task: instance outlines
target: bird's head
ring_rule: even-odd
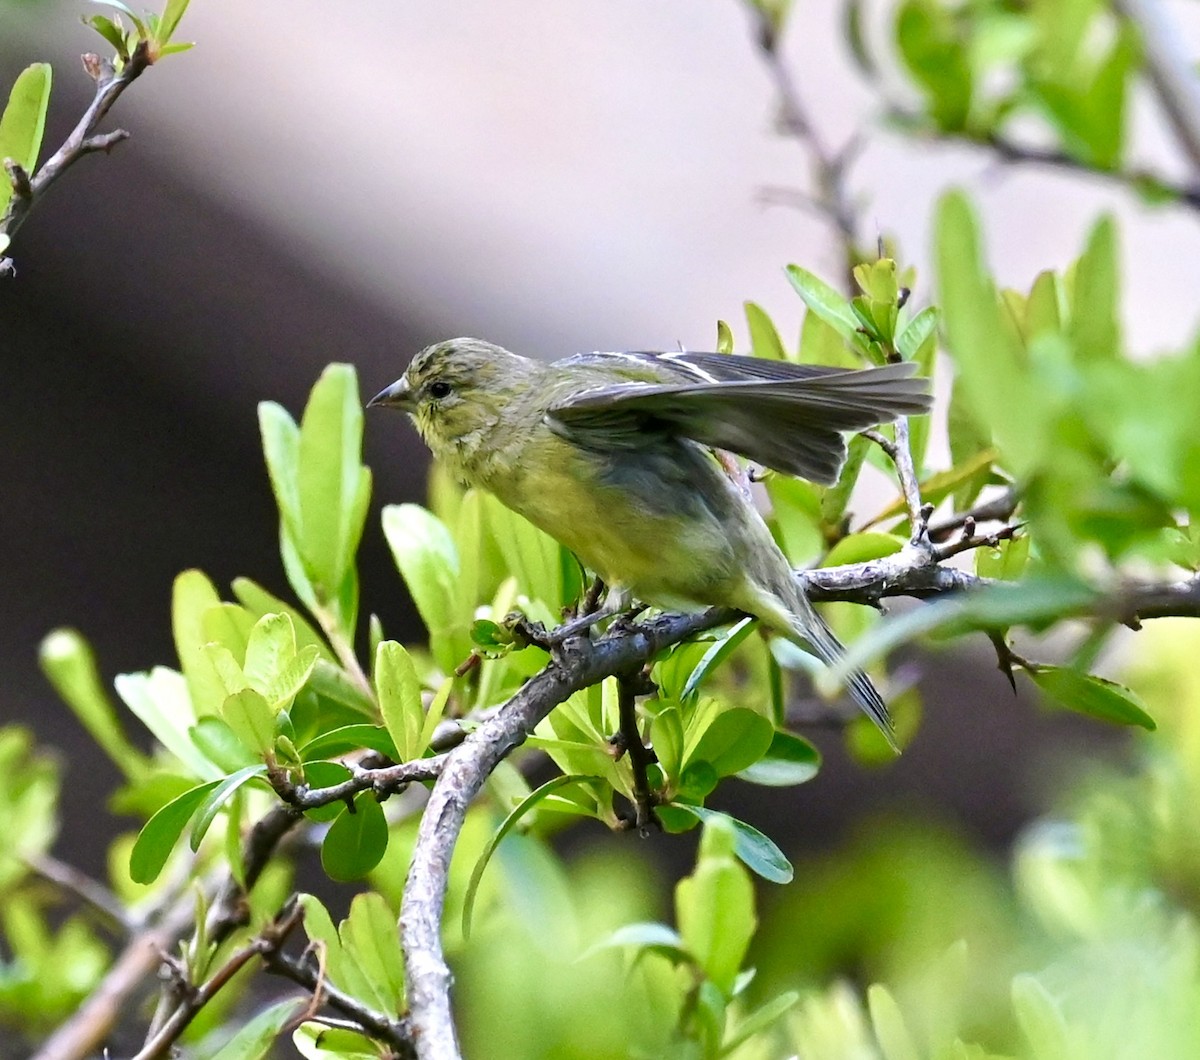
[[[416,355],[401,378],[371,399],[367,405],[397,408],[410,413],[429,446],[440,455],[448,446],[466,444],[496,424],[505,405],[523,392],[534,363],[493,344],[477,339],[464,337],[444,341],[427,347]]]

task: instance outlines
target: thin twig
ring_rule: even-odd
[[[1029,165],[1058,170],[1139,192],[1145,189],[1153,190],[1194,210],[1200,210],[1200,182],[1177,182],[1146,168],[1097,168],[1061,149],[1023,143],[998,132],[945,131],[934,128],[921,116],[912,113],[897,105],[891,105],[886,112],[887,118],[911,136],[929,142],[956,143],[987,150],[1000,162],[1007,165]]]
[[[409,1021],[375,1011],[329,982],[319,971],[303,961],[295,959],[276,949],[264,955],[264,962],[268,971],[287,978],[311,991],[315,997],[318,993],[323,1003],[351,1018],[355,1027],[372,1037],[391,1046],[398,1058],[416,1057]]]
[[[123,933],[129,933],[137,927],[125,907],[113,892],[99,882],[75,867],[47,854],[26,855],[23,860],[33,873],[64,891],[80,899],[100,914],[113,926]]]
[[[132,1060],[155,1060],[168,1054],[175,1042],[195,1017],[250,961],[278,950],[290,933],[300,922],[303,916],[302,908],[294,902],[279,918],[262,929],[255,938],[234,953],[203,984],[183,991],[183,1000],[171,1016],[135,1056]]]
[[[979,503],[967,510],[947,517],[931,524],[929,528],[930,540],[936,543],[943,541],[955,531],[969,523],[974,524],[1008,520],[1014,513],[1019,503],[1019,493],[1014,487],[1007,487],[993,498]]]
[[[294,784],[284,775],[272,775],[270,779],[275,791],[285,802],[299,810],[306,810],[352,799],[355,794],[369,789],[381,798],[398,793],[414,782],[435,780],[443,769],[445,754],[377,768],[362,768],[351,763],[346,767],[351,770],[352,776],[341,783],[322,788],[313,788]]]
[[[642,671],[638,670],[635,675],[621,675],[618,679],[618,696],[620,728],[613,741],[620,751],[628,755],[634,786],[634,818],[628,823],[643,836],[648,835],[651,827],[662,828],[654,809],[655,797],[649,785],[648,767],[656,761],[656,757],[643,741],[636,714],[636,696],[655,690]]]
[[[780,107],[780,124],[784,132],[806,148],[809,155],[815,189],[811,194],[796,193],[805,197],[806,207],[825,219],[836,231],[844,258],[843,273],[852,282],[853,269],[857,262],[857,211],[846,187],[845,173],[859,152],[861,141],[856,135],[837,152],[829,146],[812,120],[790,70],[780,52],[778,34],[768,15],[750,6],[751,14],[758,19],[758,42],[761,56],[774,83]]]
[[[88,154],[109,150],[129,135],[123,129],[98,135],[95,130],[124,90],[151,65],[149,43],[143,40],[138,43],[118,73],[92,55],[84,55],[84,66],[96,80],[97,87],[95,95],[77,124],[59,149],[45,161],[23,188],[14,180],[14,193],[0,222],[0,234],[12,237],[49,188],[73,165]],[[0,257],[0,276],[14,272],[11,259]]]
[[[1022,524],[1008,524],[995,531],[985,534],[974,534],[974,523],[966,523],[962,536],[954,540],[934,547],[934,556],[940,562],[964,552],[984,547],[997,548],[1003,541],[1012,539],[1021,529]]]
[[[96,987],[78,1009],[43,1042],[32,1060],[78,1060],[95,1055],[101,1048],[120,1017],[126,1013],[128,998],[161,966],[163,954],[172,948],[193,921],[195,913],[195,897],[190,893],[176,900],[151,927],[144,929],[132,938]]]
[[[858,433],[879,446],[893,462],[909,515],[912,544],[929,546],[928,519],[933,507],[924,505],[921,498],[919,485],[912,456],[908,423],[907,418],[901,417],[894,424],[896,439],[894,443],[877,430],[865,430]]]

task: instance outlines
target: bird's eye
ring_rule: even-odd
[[[435,399],[442,399],[448,396],[452,390],[451,384],[443,380],[436,380],[429,385],[428,391],[431,397]]]

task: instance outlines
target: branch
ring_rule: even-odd
[[[290,957],[277,949],[264,955],[264,962],[269,972],[282,976],[310,990],[315,998],[320,998],[325,1004],[351,1018],[357,1027],[372,1037],[391,1046],[397,1057],[407,1060],[416,1056],[409,1021],[385,1015],[369,1008],[360,1001],[338,989],[307,963]]]
[[[149,41],[139,42],[119,72],[93,54],[83,56],[84,68],[96,82],[96,93],[80,120],[59,149],[31,177],[18,167],[7,167],[14,193],[0,222],[0,235],[14,235],[35,205],[52,185],[73,165],[89,153],[106,152],[130,135],[122,129],[99,135],[96,130],[122,92],[151,65]],[[11,258],[0,257],[0,277],[15,272]]]
[[[381,799],[401,791],[414,782],[435,780],[440,774],[445,762],[446,754],[376,768],[364,768],[353,763],[346,763],[353,775],[341,783],[323,788],[313,788],[294,784],[284,775],[271,775],[269,779],[277,794],[289,805],[300,811],[316,808],[335,802],[349,802],[359,791],[370,790]]]
[[[886,112],[886,117],[913,135],[927,142],[957,143],[990,150],[1003,164],[1026,164],[1061,170],[1085,177],[1089,177],[1136,192],[1144,188],[1153,188],[1173,198],[1192,210],[1200,210],[1200,182],[1181,183],[1172,181],[1151,170],[1143,168],[1123,169],[1098,169],[1058,148],[1048,148],[1019,142],[999,133],[947,132],[929,126],[925,119],[898,106],[890,106]]]
[[[980,523],[999,521],[1007,521],[1015,512],[1020,500],[1018,491],[1012,487],[1007,487],[993,498],[979,503],[968,510],[948,517],[930,525],[929,534],[932,541],[937,542],[946,540],[954,530],[964,527],[969,523],[973,525]]]
[[[78,898],[102,916],[122,934],[127,934],[137,926],[115,894],[101,883],[75,867],[47,854],[27,855],[22,859],[33,873],[62,890]]]
[[[130,996],[161,967],[164,959],[195,920],[196,897],[190,892],[164,905],[155,921],[132,938],[97,987],[67,1021],[58,1027],[35,1054],[33,1060],[79,1060],[96,1054],[124,1012]],[[243,846],[246,888],[253,887],[280,841],[302,816],[290,806],[279,806],[267,813],[252,829]],[[245,893],[230,873],[222,886],[210,885],[218,894],[209,917],[208,938],[218,943],[249,918]]]
[[[1190,59],[1180,47],[1181,33],[1164,15],[1160,0],[1114,0],[1114,6],[1138,32],[1143,46],[1145,67],[1177,141],[1190,160],[1194,174],[1200,176],[1200,86]]]
[[[162,963],[163,954],[171,949],[194,920],[195,897],[189,894],[177,899],[156,924],[133,937],[97,986],[79,1008],[42,1043],[32,1060],[78,1060],[95,1055],[108,1037],[113,1027],[125,1011],[129,998],[147,978],[155,973]]]
[[[893,462],[905,502],[908,509],[911,531],[911,540],[914,545],[928,544],[928,520],[933,507],[923,505],[911,450],[908,418],[902,417],[895,422],[896,443],[892,442],[877,430],[866,430],[859,433],[879,446]]]
[[[611,739],[618,752],[617,758],[628,753],[633,778],[634,794],[634,817],[627,820],[629,827],[636,829],[643,837],[647,836],[652,825],[661,829],[661,824],[654,810],[655,798],[648,781],[648,766],[657,760],[654,752],[643,741],[636,714],[636,695],[648,694],[657,690],[641,670],[634,675],[620,675],[618,682],[620,729]]]
[[[251,960],[276,952],[303,918],[303,909],[294,903],[274,921],[266,926],[246,945],[237,951],[204,983],[197,987],[183,983],[183,1001],[161,1027],[136,1055],[132,1060],[155,1060],[168,1054],[173,1045],[195,1017]]]
[[[779,37],[775,26],[764,11],[751,7],[751,13],[757,20],[759,50],[774,83],[780,106],[780,124],[784,133],[792,137],[809,153],[816,190],[810,194],[794,192],[794,200],[826,220],[836,230],[844,257],[844,275],[852,282],[853,269],[857,261],[857,210],[846,190],[845,173],[857,156],[861,143],[855,135],[839,150],[833,151],[825,141],[812,121],[790,71],[779,52]],[[780,201],[776,192],[764,191],[763,202]]]
[[[695,632],[726,622],[727,612],[714,610],[693,615],[669,614],[606,635],[594,643],[581,635],[562,644],[553,661],[448,755],[421,819],[401,905],[400,932],[405,959],[410,1016],[420,1058],[448,1060],[459,1055],[449,998],[451,975],[443,954],[439,933],[450,860],[467,808],[498,763],[525,740],[536,724],[572,693],[616,674],[637,670],[655,653]]]

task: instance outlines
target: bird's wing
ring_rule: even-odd
[[[916,366],[908,362],[855,371],[713,354],[609,355],[654,362],[660,382],[630,381],[584,388],[552,404],[546,416],[551,427],[575,443],[592,448],[627,448],[645,444],[647,434],[671,434],[737,453],[766,466],[824,484],[835,482],[847,450],[841,432],[859,430],[905,415],[927,412],[930,404],[926,380],[914,376]]]

